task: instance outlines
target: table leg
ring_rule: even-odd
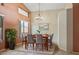
[[[27,41],[25,41],[25,50],[27,47]]]
[[[48,37],[46,37],[46,48],[48,52]]]

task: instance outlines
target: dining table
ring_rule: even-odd
[[[45,45],[44,45],[47,51],[48,49],[48,39],[49,35],[47,34],[42,34],[42,37],[45,41]],[[27,36],[25,36],[25,48],[27,48]],[[36,34],[32,35],[33,39],[36,39],[36,35],[34,35]]]

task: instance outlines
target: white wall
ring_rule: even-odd
[[[57,16],[58,18],[57,13],[60,11],[51,10],[49,11],[42,11],[41,14],[42,18],[43,16],[43,20],[37,21],[39,20],[35,20],[35,17],[38,16],[38,12],[32,12],[32,19],[31,17],[32,21],[31,19],[32,25],[32,32],[34,35],[36,30],[38,26],[38,24],[39,22],[44,23],[48,23],[49,25],[49,29],[47,33],[50,34],[54,33],[54,35],[53,42],[57,44],[58,44],[58,23]]]
[[[73,12],[72,7],[71,9],[67,9],[67,51],[72,52],[73,50]]]
[[[66,4],[65,7],[65,9],[60,10],[58,13],[58,42],[59,48],[66,51],[71,52],[73,51],[73,19],[72,14],[73,16],[72,8],[72,4]]]
[[[69,12],[72,13],[70,11],[68,12],[67,13],[67,9],[60,9],[62,10],[57,10],[47,11],[43,11],[41,12],[41,16],[44,17],[43,20],[38,21],[36,20],[35,19],[36,16],[38,16],[38,12],[32,12],[32,19],[31,17],[32,21],[31,19],[32,25],[32,31],[33,35],[35,32],[34,32],[37,28],[39,22],[44,23],[49,23],[49,29],[47,33],[50,34],[54,33],[53,41],[52,42],[56,43],[59,47],[60,48],[63,50],[67,51],[71,51],[72,49],[73,44],[72,43],[73,39],[72,41],[73,37],[72,39],[73,36],[72,31],[72,21],[71,23],[72,20],[70,15],[69,17],[67,16],[72,14],[68,14]],[[69,19],[69,20],[68,21],[68,19]],[[33,29],[33,27],[34,27],[34,28]],[[71,34],[72,34],[72,35],[71,36]]]
[[[63,50],[71,52],[73,49],[73,21],[72,16],[73,12],[72,14],[72,8],[70,9],[65,9],[61,10],[58,14],[58,41],[59,39],[58,43],[59,41],[58,45],[59,43],[59,48]]]
[[[58,30],[59,42],[59,48],[60,48],[66,51],[67,49],[67,18],[66,20],[67,17],[66,12],[67,14],[66,10],[61,10],[58,15],[58,19],[59,21],[58,25],[59,29]]]

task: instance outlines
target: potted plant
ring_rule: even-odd
[[[5,30],[5,35],[8,43],[9,49],[13,50],[15,47],[16,34],[16,30],[14,28],[10,28]]]

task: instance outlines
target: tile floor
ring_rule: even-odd
[[[21,46],[18,47],[14,50],[7,50],[3,52],[1,52],[1,55],[74,55],[72,54],[61,50],[57,50],[55,53],[54,47],[48,50],[49,51],[45,50],[44,51],[38,50],[36,52],[35,48],[34,50],[31,48],[28,49],[28,50]]]

